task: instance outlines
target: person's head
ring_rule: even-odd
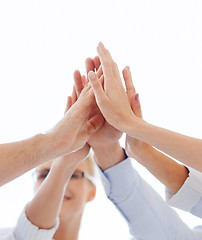
[[[95,175],[95,164],[93,160],[92,156],[89,155],[89,157],[78,165],[66,188],[64,197],[60,213],[60,222],[64,223],[69,221],[74,219],[72,218],[81,218],[83,211],[85,207],[86,203],[94,199],[96,193],[96,189],[95,184],[91,181],[91,177],[93,179]],[[35,172],[36,178],[34,189],[36,191],[42,183],[48,174],[50,170],[51,166],[51,161],[36,168]]]

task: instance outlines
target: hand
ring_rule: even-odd
[[[111,125],[106,121],[104,121],[104,123],[100,129],[93,134],[92,135],[88,141],[88,143],[93,149],[98,148],[102,148],[107,145],[108,146],[113,144],[119,141],[120,137],[122,136],[122,132],[119,131]],[[96,68],[98,79],[99,78],[101,78],[102,83],[103,81],[103,74],[102,69],[100,63],[99,57],[96,57],[93,59],[90,58],[86,59],[86,70],[87,74],[91,71],[95,71]],[[75,71],[74,77],[75,85],[77,96],[79,96],[79,95],[82,90],[84,86],[88,81],[85,77],[81,75],[79,71]],[[97,105],[95,99],[91,105],[91,117],[95,115],[96,114],[101,113]]]
[[[60,152],[59,155],[65,155],[70,153],[83,147],[89,139],[91,135],[99,129],[102,125],[104,121],[102,114],[97,114],[90,118],[90,111],[91,113],[90,107],[94,99],[93,91],[92,91],[91,87],[88,83],[82,91],[78,100],[72,105],[72,97],[68,97],[68,110],[63,118],[55,127],[50,133],[54,140]]]
[[[65,156],[61,157],[58,159],[54,160],[52,167],[58,166],[63,167],[76,167],[78,164],[80,162],[88,157],[90,149],[90,146],[86,143],[82,148]],[[77,98],[76,89],[74,85],[72,95],[71,97],[72,101],[70,104],[70,99],[69,97],[66,105],[64,114],[66,114],[69,109],[70,109],[71,105],[72,105],[76,102]]]
[[[140,103],[139,98],[139,94],[137,94],[133,84],[132,77],[129,67],[126,67],[123,71],[123,77],[125,82],[127,93],[128,99],[130,103],[132,111],[137,117],[142,119],[142,112]],[[128,135],[126,135],[126,140],[125,149],[128,156],[134,158],[138,158],[142,151],[151,146],[139,140]]]
[[[130,105],[127,95],[123,86],[121,78],[116,63],[112,59],[108,50],[105,49],[104,45],[100,43],[97,49],[101,62],[104,75],[104,90],[99,78],[93,71],[90,71],[88,75],[91,84],[94,92],[97,104],[99,106],[100,110],[107,121],[116,128],[121,131],[126,131],[128,124],[132,121],[136,120],[137,118],[132,111]]]

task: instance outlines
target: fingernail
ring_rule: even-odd
[[[135,96],[135,101],[139,101],[139,95],[138,92]]]
[[[94,72],[92,71],[90,71],[88,75],[89,79],[91,80],[95,80],[96,78],[96,76]]]
[[[104,46],[105,45],[101,42],[100,41],[99,46],[103,48]]]

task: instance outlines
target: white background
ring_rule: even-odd
[[[96,56],[96,47],[100,40],[108,47],[121,70],[126,64],[131,67],[136,88],[139,93],[145,120],[156,125],[170,129],[188,135],[201,138],[202,134],[201,93],[202,67],[202,1],[172,0],[168,1],[162,0],[115,0],[84,0],[65,1],[39,0],[34,1],[20,0],[0,0],[0,7],[0,143],[16,141],[26,138],[49,129],[62,117],[67,97],[71,94],[73,82],[72,74],[75,69],[79,69],[85,74],[84,61],[87,56]],[[98,190],[98,195],[94,203],[89,204],[83,221],[80,239],[127,239],[128,230],[127,226],[111,204],[106,199],[102,190]],[[24,205],[32,196],[32,180],[29,172],[16,180],[6,185],[0,189],[0,227],[7,227],[15,225],[16,220]],[[134,161],[134,165],[148,182],[164,197],[164,190],[163,186]],[[191,227],[201,223],[199,219],[180,211],[180,215],[187,224]]]

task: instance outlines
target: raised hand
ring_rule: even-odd
[[[70,168],[71,170],[72,166],[74,169],[78,164],[80,161],[84,160],[88,157],[90,149],[89,145],[87,144],[85,144],[82,148],[65,156],[59,158],[53,161],[52,167],[60,166]],[[77,100],[77,96],[75,86],[73,88],[72,96],[70,97],[68,97],[67,103],[66,105],[64,114],[66,114],[66,113],[76,101]]]
[[[101,63],[103,71],[104,77],[104,89],[98,76],[92,71],[89,72],[88,76],[94,92],[97,104],[99,106],[100,110],[107,121],[116,128],[121,131],[125,131],[126,132],[128,125],[132,121],[136,120],[137,118],[132,111],[130,105],[127,95],[123,86],[121,78],[116,64],[113,60],[108,50],[106,50],[104,46],[101,42],[97,49],[98,53]]]
[[[100,129],[93,134],[91,136],[89,140],[88,139],[88,144],[93,148],[101,148],[106,145],[110,145],[118,142],[121,136],[122,136],[122,132],[119,131],[108,123],[107,121],[104,121],[104,123]],[[101,81],[101,84],[103,84],[104,76],[103,77],[102,66],[101,68],[99,57],[95,57],[94,59],[90,58],[86,58],[86,70],[87,74],[91,71],[96,71],[96,74]],[[84,86],[84,85],[88,83],[88,79],[86,79],[83,75],[82,77],[80,73],[77,69],[74,74],[75,87],[77,95],[78,98],[80,94]],[[99,109],[95,100],[94,100],[91,105],[91,112],[90,116],[92,117],[97,114],[101,114],[101,113]]]
[[[63,153],[64,151],[64,155],[79,149],[83,147],[89,139],[91,135],[99,129],[102,125],[104,121],[103,116],[99,113],[91,117],[90,116],[91,111],[90,107],[94,99],[93,91],[92,90],[90,84],[87,84],[82,91],[77,101],[72,105],[72,99],[70,96],[68,99],[68,103],[71,107],[69,109],[66,113],[64,117],[55,127],[51,133],[53,138],[57,141],[59,138],[58,146],[58,150],[59,148]],[[73,93],[74,98],[76,93]]]
[[[126,90],[126,92],[133,112],[137,117],[142,119],[142,111],[139,99],[139,94],[137,94],[135,88],[133,84],[132,77],[129,67],[126,67],[123,71],[123,76],[125,83],[127,92]],[[149,145],[139,140],[128,135],[126,135],[126,140],[125,149],[127,153],[128,156],[134,158],[138,158],[142,151],[144,151]]]

